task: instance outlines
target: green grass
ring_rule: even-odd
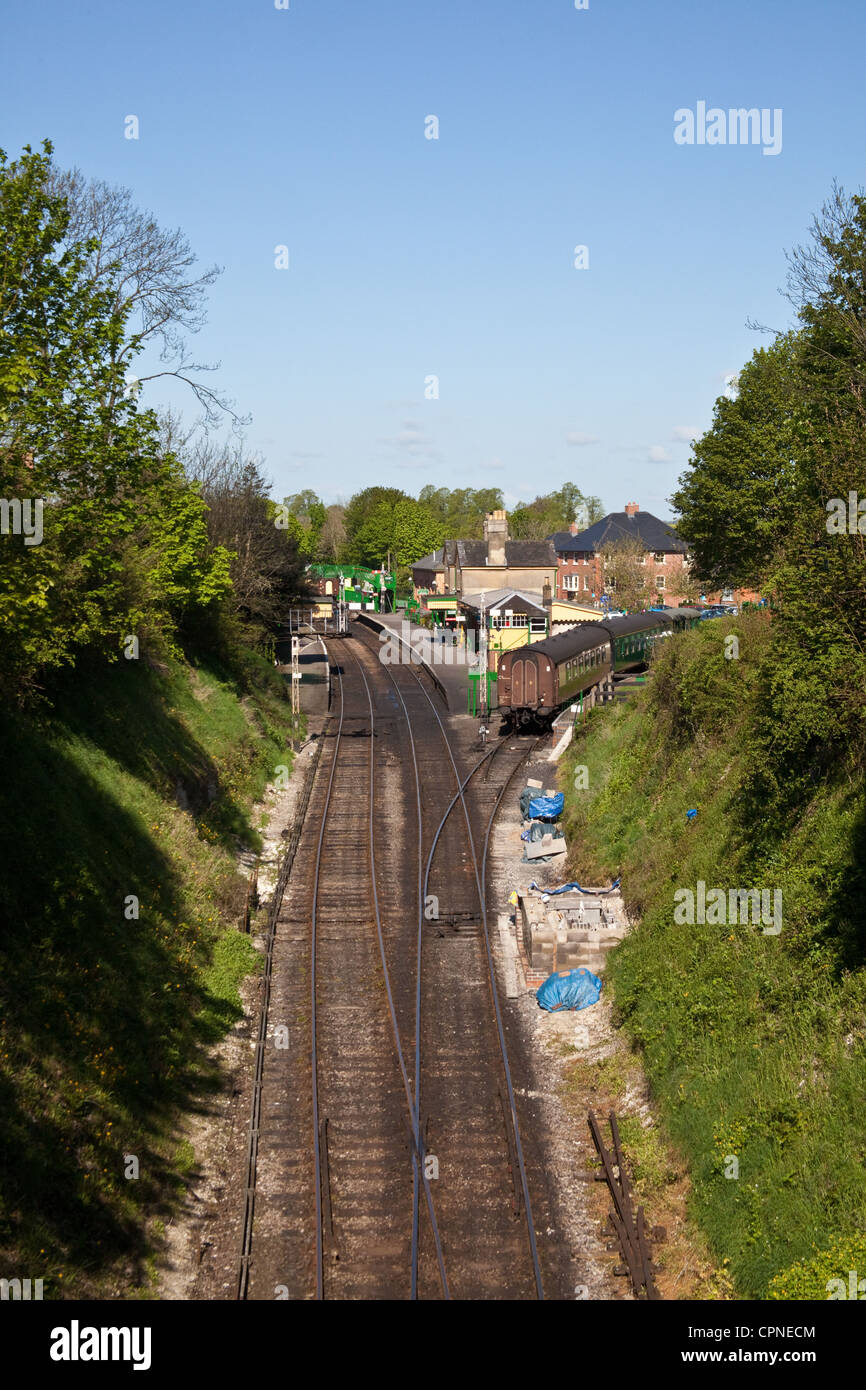
[[[5,712],[0,721],[0,846],[4,867],[0,889],[0,1253],[5,1271],[46,1278],[46,1297],[101,1295],[147,1289],[152,1281],[148,1231],[169,1215],[193,1160],[176,1138],[179,1114],[207,1102],[218,1082],[207,1049],[242,1015],[237,985],[260,962],[247,937],[239,933],[246,887],[234,864],[239,846],[259,846],[250,810],[279,765],[289,765],[290,711],[280,679],[266,663],[248,659],[242,682],[229,673],[173,663],[161,674],[137,662],[79,675],[54,693],[54,710],[33,720]],[[126,1155],[136,1156],[140,1176],[129,1178]]]
[[[720,1262],[726,1259],[741,1297],[779,1296],[785,1270],[866,1230],[866,1177],[862,1133],[866,1070],[866,972],[863,967],[863,829],[866,810],[862,781],[843,768],[832,769],[789,814],[768,812],[747,793],[755,771],[751,735],[762,664],[770,658],[766,625],[756,620],[708,624],[679,640],[661,657],[652,683],[633,705],[599,709],[567,754],[562,784],[567,791],[566,830],[574,849],[571,868],[591,881],[622,872],[626,902],[640,925],[611,956],[609,971],[618,1020],[639,1047],[667,1133],[690,1163],[692,1211]],[[760,925],[676,924],[673,894],[702,880],[710,887],[782,889],[783,924],[780,936],[764,935]],[[722,636],[733,629],[741,636],[741,660],[725,662]],[[576,765],[589,767],[589,790],[568,792]],[[699,809],[694,825],[685,816],[691,807]]]

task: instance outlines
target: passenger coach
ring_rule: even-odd
[[[699,612],[690,608],[677,608],[579,624],[545,640],[502,654],[498,664],[497,690],[500,710],[520,725],[536,722],[548,722],[565,705],[609,676],[646,665],[655,641],[698,624]]]

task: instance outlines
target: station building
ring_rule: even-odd
[[[438,625],[455,628],[461,622],[461,602],[466,596],[495,591],[520,591],[541,597],[545,584],[555,585],[557,562],[556,553],[550,541],[510,540],[508,533],[507,513],[498,509],[484,517],[482,539],[446,540],[443,547],[412,564],[413,592],[424,612]]]

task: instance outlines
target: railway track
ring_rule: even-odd
[[[588,1117],[591,1134],[604,1171],[595,1177],[607,1183],[613,1202],[613,1208],[609,1215],[609,1234],[616,1237],[617,1244],[608,1246],[609,1250],[618,1248],[624,1263],[615,1270],[615,1274],[629,1277],[634,1295],[637,1299],[659,1300],[661,1296],[655,1282],[656,1267],[653,1263],[650,1238],[642,1205],[635,1208],[635,1200],[623,1155],[617,1118],[614,1112],[610,1112],[609,1117],[613,1148],[611,1153],[605,1143],[597,1116],[590,1110]]]
[[[442,882],[455,912],[455,883],[447,883],[448,869],[458,860],[464,869],[458,902],[473,904],[478,932],[457,931],[450,950],[429,950],[419,959],[416,1022],[416,1098],[427,1095],[434,1130],[427,1126],[428,1137],[448,1157],[449,1183],[441,1192],[444,1229],[461,1232],[460,1244],[451,1254],[462,1297],[473,1297],[490,1267],[499,1267],[500,1293],[512,1297],[543,1296],[543,1285],[536,1247],[531,1205],[487,923],[486,860],[492,821],[507,787],[535,744],[510,744],[517,752],[488,816],[478,818],[483,831],[483,850],[479,854],[466,790],[482,767],[488,775],[495,759],[510,743],[501,741],[462,777],[438,708],[412,667],[397,667],[418,690],[433,716],[456,788],[433,832],[425,868],[423,896],[429,902],[431,881]],[[422,1093],[420,1061],[424,1038],[428,1089]],[[477,983],[469,992],[459,987],[468,967]],[[442,832],[458,842],[449,853],[442,853]],[[532,1268],[532,1282],[525,1277],[527,1246]],[[471,921],[474,912],[463,907],[462,917]],[[395,685],[398,677],[387,668]],[[436,865],[439,879],[431,880]]]
[[[487,920],[486,881],[490,832],[500,801],[530,750],[523,741],[502,740],[462,768],[423,677],[412,667],[385,668],[366,641],[332,644],[338,704],[323,749],[269,961],[270,1018],[263,1024],[262,1069],[256,1080],[239,1297],[347,1298],[544,1297],[530,1193]],[[304,885],[300,865],[313,869]]]

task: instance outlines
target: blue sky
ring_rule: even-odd
[[[277,496],[311,485],[330,503],[376,481],[416,491],[424,484],[502,487],[509,505],[572,480],[617,511],[630,499],[661,516],[688,458],[688,434],[706,429],[725,380],[763,340],[745,326],[748,317],[784,329],[793,315],[782,296],[786,250],[803,239],[835,176],[851,191],[864,182],[866,7],[853,0],[656,0],[593,0],[580,12],[571,0],[294,0],[282,11],[270,0],[5,0],[0,142],[10,155],[49,136],[59,163],[128,187],[161,222],[183,227],[202,261],[226,268],[210,295],[208,323],[194,342],[200,359],[221,362],[217,382],[252,419],[247,441],[264,455]],[[720,108],[782,109],[782,152],[766,156],[760,145],[676,145],[673,113],[701,102]],[[195,410],[180,390],[155,382],[145,400]],[[139,117],[140,139],[124,139],[124,118]],[[589,247],[589,268],[574,269],[576,245]],[[289,247],[289,270],[275,269],[275,247]],[[439,377],[439,400],[425,399],[425,378]],[[424,138],[429,115],[439,118],[439,140]]]

